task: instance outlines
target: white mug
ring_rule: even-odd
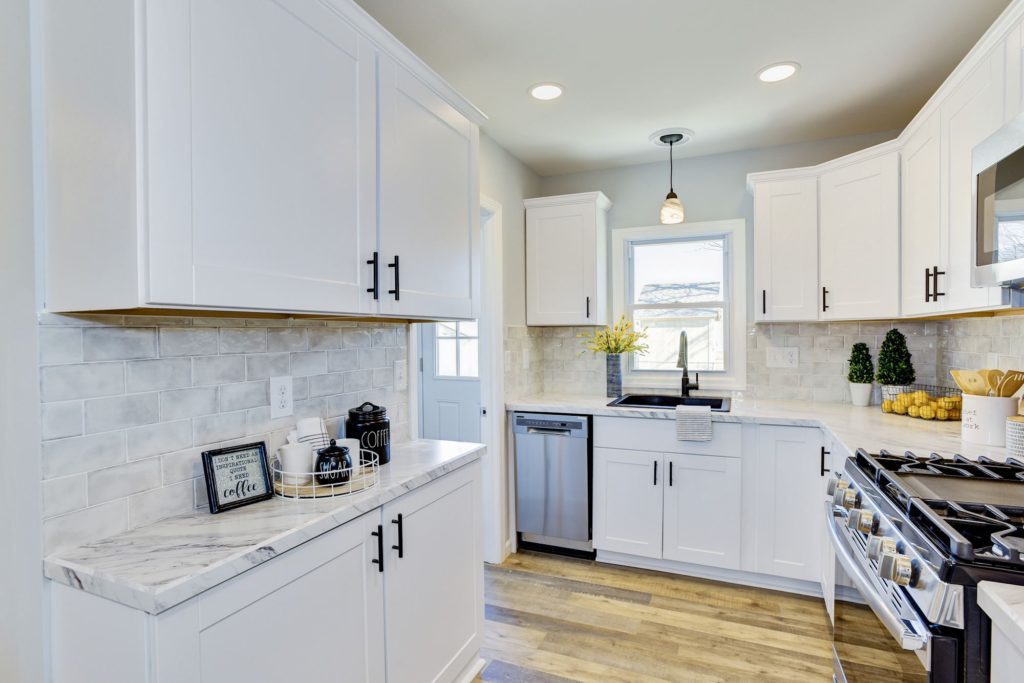
[[[283,483],[287,485],[303,485],[309,483],[312,479],[312,474],[314,467],[314,455],[310,444],[298,443],[296,444],[287,444],[281,447],[278,452],[280,457]]]

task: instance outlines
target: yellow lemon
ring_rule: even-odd
[[[945,408],[940,407],[936,411],[936,419],[944,421],[949,419],[949,411]]]
[[[923,406],[920,410],[920,416],[922,419],[931,420],[936,417],[936,411],[933,407],[929,406]]]
[[[881,408],[884,413],[892,413],[893,411],[894,403],[891,399],[887,399],[882,402]]]
[[[905,403],[897,402],[893,408],[893,412],[900,415],[905,415],[908,411],[908,407]]]
[[[907,414],[912,417],[918,417],[920,414],[920,408],[916,405],[912,405],[907,407]]]

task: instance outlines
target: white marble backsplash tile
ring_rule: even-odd
[[[361,323],[340,320],[231,318],[44,314],[40,320],[41,411],[43,426],[42,462],[45,551],[51,553],[66,545],[101,538],[206,505],[200,452],[216,447],[266,439],[271,450],[281,443],[297,417],[324,416],[334,431],[349,409],[368,399],[388,407],[394,442],[408,441],[407,324]],[[272,420],[269,413],[269,377],[292,375],[295,417]]]

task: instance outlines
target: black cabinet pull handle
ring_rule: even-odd
[[[404,555],[403,526],[403,516],[400,512],[395,519],[391,523],[397,525],[398,541],[397,545],[393,545],[392,548],[398,551],[398,557],[403,559]]]
[[[653,485],[657,487],[658,481],[657,471],[658,469],[658,462],[654,460],[653,477]]]
[[[945,296],[945,293],[939,291],[938,282],[938,276],[947,274],[945,271],[940,271],[938,266],[933,266],[932,272],[933,282],[933,294],[932,292],[933,301],[937,301],[939,296]]]
[[[669,461],[669,477],[668,482],[670,487],[674,486],[673,485],[674,463],[673,461]]]
[[[830,308],[827,304],[827,296],[829,292],[826,287],[822,286],[822,312],[826,311]]]
[[[372,287],[367,289],[366,291],[373,294],[374,301],[379,299],[379,254],[375,251],[372,258],[365,263],[373,266],[373,283]]]
[[[590,296],[586,297],[586,318],[590,318]]]
[[[766,316],[766,291],[764,288],[762,291],[762,314]]]
[[[928,302],[932,301],[931,284],[931,274],[930,269],[926,268],[925,271],[925,301]]]
[[[376,531],[370,533],[377,538],[378,554],[377,558],[371,560],[371,562],[378,565],[379,574],[384,572],[384,560],[383,537],[383,529],[382,525],[378,525]]]
[[[825,468],[825,456],[831,454],[823,445],[820,450],[821,454],[820,465],[820,476],[824,476],[826,472],[830,472],[832,470]]]
[[[400,288],[399,279],[400,275],[399,256],[395,254],[393,262],[388,264],[388,268],[394,268],[394,289],[387,290],[389,294],[393,294],[396,301],[400,300]]]

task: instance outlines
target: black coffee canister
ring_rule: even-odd
[[[388,417],[386,408],[374,404],[370,402],[365,403],[348,411],[348,417],[346,421],[346,437],[359,440],[361,451],[371,451],[377,454],[380,466],[386,464],[390,461],[390,421]],[[366,461],[361,452],[361,463]]]

